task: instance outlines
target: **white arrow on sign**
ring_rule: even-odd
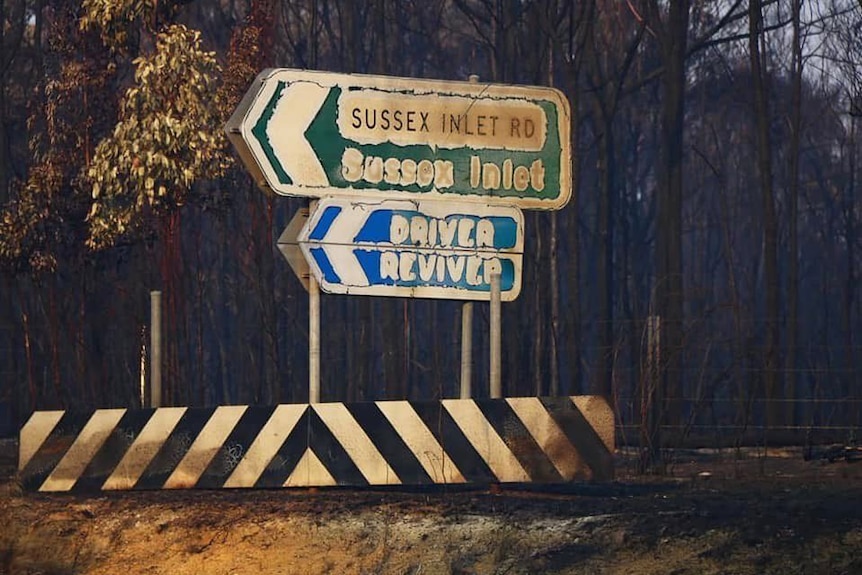
[[[550,88],[340,74],[272,68],[261,73],[225,126],[228,136],[259,185],[282,195],[313,197],[345,194],[355,199],[441,199],[513,206],[535,209],[560,209],[571,197],[570,110],[564,94]]]
[[[297,82],[281,88],[281,95],[278,106],[273,109],[271,118],[266,126],[265,135],[274,150],[286,150],[278,157],[283,169],[293,182],[301,182],[310,187],[324,187],[328,185],[328,179],[315,152],[304,135],[328,96],[330,90],[317,84]],[[270,83],[261,91],[261,97],[270,101],[278,87],[277,83]],[[264,153],[259,140],[252,140],[258,154]]]
[[[383,200],[375,202],[356,202],[343,198],[330,197],[319,201],[299,235],[298,242],[322,290],[326,293],[475,300],[490,300],[490,275],[501,274],[501,300],[510,302],[518,296],[521,286],[523,247],[523,215],[519,208],[456,203]]]

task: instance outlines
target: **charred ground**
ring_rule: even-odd
[[[45,495],[22,492],[14,479],[14,444],[5,443],[0,458],[0,516],[5,519],[0,535],[0,574],[173,574],[391,573],[396,574],[635,573],[862,573],[862,463],[839,460],[804,460],[800,449],[769,453],[769,458],[758,452],[676,452],[664,478],[631,475],[625,455],[619,455],[618,481],[605,485],[574,485],[541,490],[525,487],[425,490],[174,491],[130,492],[93,496]]]

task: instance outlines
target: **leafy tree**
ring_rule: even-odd
[[[8,270],[18,273],[38,273],[55,271],[60,261],[79,262],[86,257],[83,249],[84,219],[89,208],[89,201],[78,185],[79,168],[88,162],[93,152],[93,142],[107,130],[115,108],[109,85],[116,72],[99,48],[98,37],[76,31],[75,8],[67,3],[57,2],[50,25],[51,40],[44,56],[46,72],[32,98],[28,122],[30,164],[26,179],[14,186],[12,198],[0,215],[0,264]]]
[[[214,53],[203,50],[199,33],[180,25],[172,25],[156,36],[156,47],[153,54],[136,58],[135,85],[128,89],[121,103],[119,120],[112,134],[99,143],[85,176],[92,189],[93,204],[88,216],[90,227],[88,245],[95,248],[110,246],[123,236],[149,223],[150,216],[164,214],[185,205],[196,181],[220,176],[228,164],[219,103],[221,97],[218,89],[221,72]]]
[[[133,39],[135,32],[153,22],[157,6],[157,0],[83,0],[82,5],[83,14],[80,20],[80,29],[92,29],[97,30],[103,43],[112,50],[125,53],[135,45]]]

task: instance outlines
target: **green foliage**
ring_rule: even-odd
[[[203,51],[199,33],[180,25],[172,25],[156,36],[156,48],[153,54],[135,59],[135,85],[127,91],[121,103],[119,120],[112,134],[100,142],[84,177],[91,187],[93,205],[88,217],[90,233],[87,243],[93,249],[112,245],[122,236],[145,223],[147,216],[165,213],[186,203],[195,181],[218,177],[227,167],[226,139],[221,128],[223,120],[219,112],[219,80],[222,72],[213,52]]]
[[[44,80],[33,96],[27,124],[29,133],[28,148],[32,161],[24,182],[14,182],[12,200],[4,205],[0,214],[0,268],[17,273],[37,274],[55,272],[60,262],[79,262],[83,253],[84,219],[90,207],[90,193],[82,191],[77,181],[81,166],[91,152],[91,143],[96,133],[104,133],[114,114],[114,98],[106,89],[114,77],[114,71],[103,62],[79,56],[87,47],[79,39],[71,38],[67,46],[76,48],[69,58],[59,61],[57,72]]]
[[[222,98],[220,103],[223,116],[227,118],[237,106],[253,80],[261,70],[259,63],[267,57],[262,51],[262,47],[265,43],[265,33],[260,25],[250,24],[238,28],[233,34],[231,38],[223,84],[221,90]]]
[[[4,268],[18,271],[27,270],[34,272],[50,272],[56,268],[57,263],[53,248],[52,208],[51,195],[42,191],[59,188],[63,176],[49,165],[44,164],[32,168],[27,182],[16,199],[9,202],[0,216],[0,260]]]
[[[153,21],[156,8],[156,0],[83,0],[82,5],[83,14],[79,23],[81,30],[98,29],[103,43],[114,51],[124,51],[130,42],[129,31],[136,29],[135,23],[146,25]]]

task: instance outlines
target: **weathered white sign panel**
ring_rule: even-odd
[[[320,197],[345,194],[357,200],[381,198],[425,200],[439,198],[516,206],[527,209],[559,209],[569,201],[571,188],[570,108],[564,94],[552,88],[437,81],[377,76],[352,75],[270,68],[260,74],[225,128],[245,164],[261,186],[282,195]]]
[[[288,262],[292,270],[307,292],[309,289],[309,282],[310,268],[299,246],[298,241],[299,234],[309,218],[309,212],[307,208],[301,208],[296,212],[279,238],[277,242],[277,246]]]
[[[490,300],[490,276],[500,273],[502,302],[517,298],[521,288],[524,225],[522,212],[518,208],[447,202],[422,202],[398,200],[358,201],[333,197],[319,201],[299,235],[298,242],[313,273],[325,293],[476,300]]]

